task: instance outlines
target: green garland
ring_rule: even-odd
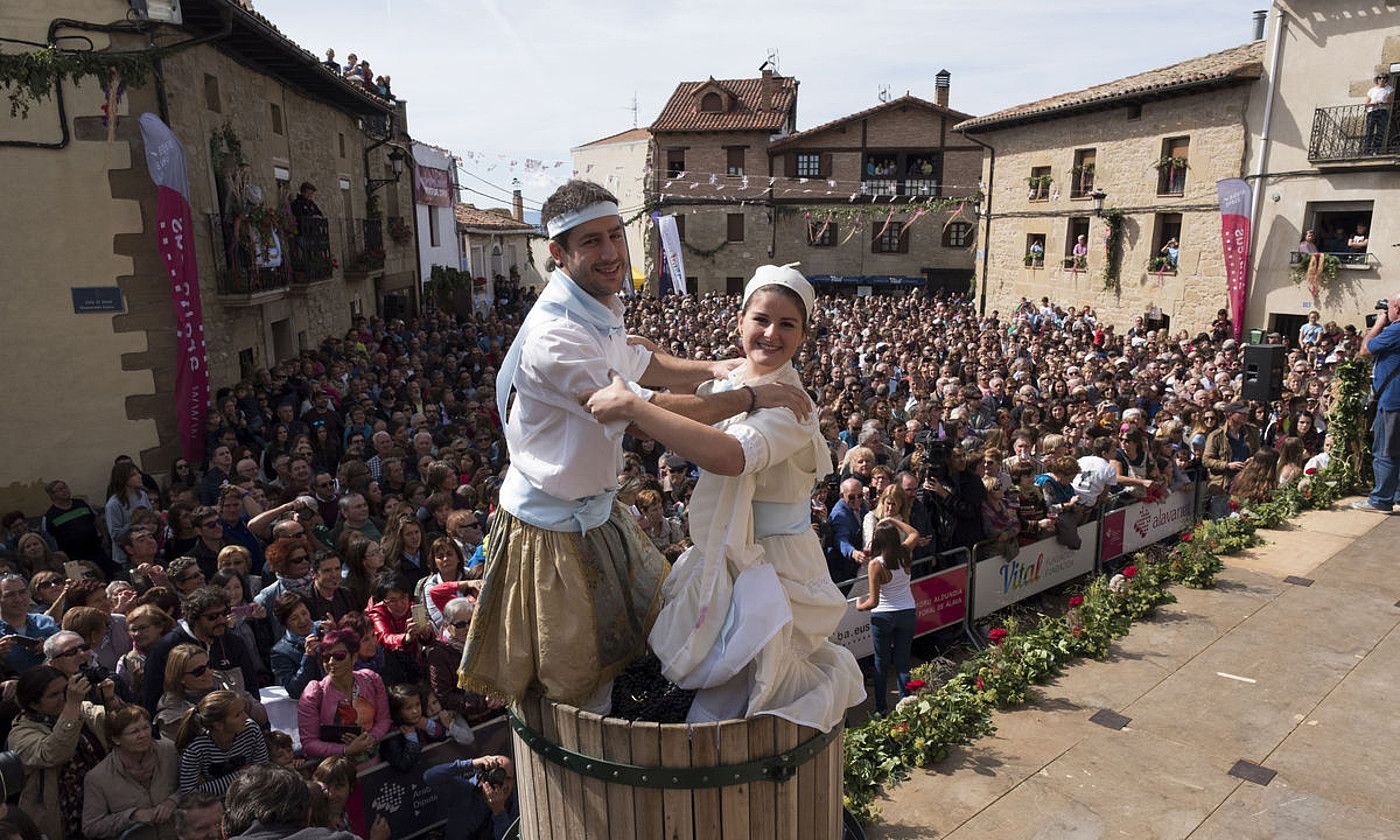
[[[1357,356],[1344,361],[1337,368],[1327,420],[1333,443],[1328,450],[1331,455],[1328,472],[1337,476],[1347,488],[1366,487],[1373,479],[1369,427],[1365,420],[1365,406],[1372,389],[1372,365],[1368,358]]]
[[[1107,231],[1105,238],[1105,264],[1103,278],[1104,290],[1116,292],[1121,288],[1120,279],[1125,217],[1124,212],[1115,208],[1104,212],[1103,216]]]
[[[0,54],[0,87],[8,91],[11,117],[27,118],[32,105],[40,100],[52,97],[57,85],[66,79],[76,85],[89,77],[105,83],[113,69],[126,85],[133,88],[145,85],[152,76],[158,61],[182,47],[155,47],[143,50],[102,52],[87,50],[67,50],[49,46],[31,52]]]
[[[1321,254],[1321,261],[1320,285],[1324,288],[1335,284],[1339,277],[1340,265],[1340,260],[1337,256],[1330,254]],[[1289,278],[1296,285],[1302,284],[1306,279],[1311,261],[1310,257],[1296,264],[1290,269]]]
[[[713,248],[705,249],[699,248],[688,242],[682,242],[683,247],[689,252],[699,257],[706,258],[712,257],[728,248],[732,243],[726,239]]]
[[[857,819],[867,823],[876,817],[875,798],[907,777],[912,768],[928,766],[945,758],[951,749],[993,732],[992,711],[1017,707],[1032,697],[1033,687],[1050,679],[1061,667],[1081,657],[1106,658],[1112,641],[1127,634],[1133,622],[1151,616],[1159,606],[1176,601],[1169,588],[1173,583],[1199,589],[1210,588],[1224,565],[1219,558],[1262,543],[1256,529],[1277,525],[1306,509],[1326,509],[1356,485],[1348,483],[1344,469],[1328,469],[1306,477],[1295,486],[1278,490],[1269,501],[1244,507],[1232,501],[1233,516],[1199,523],[1170,548],[1157,544],[1133,555],[1121,572],[1110,579],[1095,575],[1080,594],[1070,597],[1064,616],[1039,615],[1031,626],[1010,618],[987,634],[993,645],[969,658],[942,685],[935,685],[940,662],[924,663],[911,671],[910,696],[900,701],[890,715],[870,720],[845,732],[844,803]]]

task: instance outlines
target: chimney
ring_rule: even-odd
[[[520,189],[516,189],[512,191],[512,213],[513,217],[516,221],[523,222],[524,220],[523,214],[524,210],[522,193]]]
[[[1268,10],[1256,10],[1252,13],[1253,17],[1253,30],[1254,40],[1264,40]]]
[[[950,72],[944,69],[938,72],[935,76],[935,103],[942,107],[948,107],[950,82]]]
[[[760,108],[764,110],[773,110],[777,92],[777,84],[771,67],[766,62],[761,71]]]

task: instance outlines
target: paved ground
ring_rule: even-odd
[[[879,804],[885,821],[866,828],[871,840],[1013,838],[1190,838],[1194,840],[1244,840],[1248,838],[1400,838],[1400,717],[1395,711],[1400,685],[1400,518],[1346,510],[1304,514],[1289,530],[1264,532],[1269,544],[1231,559],[1215,590],[1176,589],[1178,601],[1119,641],[1108,661],[1078,663],[1042,691],[1038,703],[996,716],[997,732],[910,779]],[[1266,787],[1228,775],[1241,758],[1277,772]],[[1102,707],[1132,719],[1121,731],[1088,721]],[[1310,587],[1283,582],[1289,574],[1314,580]]]

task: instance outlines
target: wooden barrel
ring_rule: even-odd
[[[512,740],[520,808],[519,837],[526,840],[842,840],[842,726],[828,734],[769,716],[702,724],[660,724],[608,718],[533,696],[512,710]]]

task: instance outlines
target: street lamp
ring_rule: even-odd
[[[1108,193],[1096,188],[1090,195],[1093,202],[1093,207],[1095,215],[1101,217],[1103,214],[1104,201]]]
[[[403,174],[406,155],[399,147],[393,146],[388,154],[388,158],[393,176],[389,178],[376,179],[372,178],[367,179],[367,192],[371,193],[381,186],[398,182]]]

